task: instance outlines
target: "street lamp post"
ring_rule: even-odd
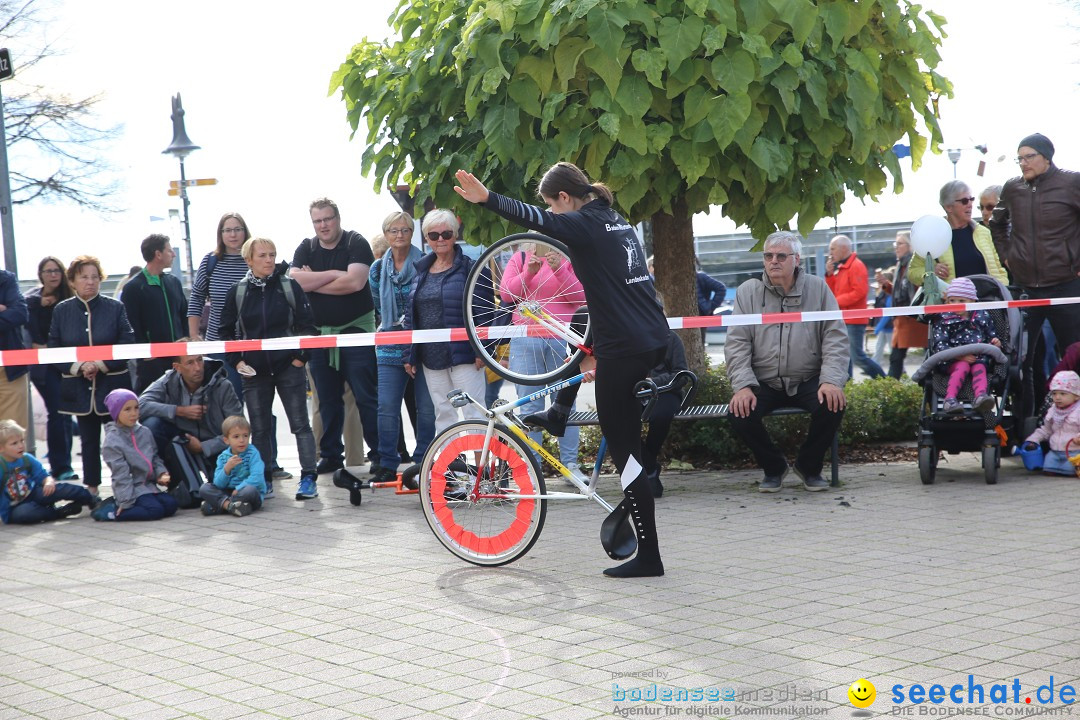
[[[947,154],[954,167],[954,181],[957,177],[957,165],[959,160],[961,156],[961,149],[957,148],[948,149]]]
[[[187,260],[189,283],[194,277],[194,273],[189,219],[189,201],[186,187],[185,158],[192,152],[201,148],[189,139],[186,133],[184,119],[185,112],[182,107],[181,97],[179,93],[172,99],[173,140],[170,145],[164,150],[162,154],[170,154],[178,158],[180,165],[180,180],[179,195],[182,202],[183,216],[184,238]]]

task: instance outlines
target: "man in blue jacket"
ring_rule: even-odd
[[[28,308],[21,292],[15,274],[5,270],[0,270],[0,350],[11,350],[24,349],[23,329],[29,322]],[[25,427],[30,421],[28,415],[28,390],[27,381],[28,367],[24,365],[4,367],[0,373],[0,419],[10,419]]]

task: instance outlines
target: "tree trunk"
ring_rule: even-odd
[[[693,240],[692,216],[684,199],[678,198],[673,203],[673,214],[660,212],[652,215],[656,286],[664,301],[665,313],[668,317],[691,317],[698,316],[695,255]],[[678,331],[685,347],[689,368],[700,375],[705,370],[705,356],[701,330],[695,329]]]

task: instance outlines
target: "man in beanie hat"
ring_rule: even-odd
[[[1033,299],[1059,298],[1080,296],[1080,173],[1061,169],[1053,164],[1054,145],[1045,135],[1036,133],[1020,140],[1017,159],[1022,175],[1006,182],[989,223],[996,249],[1008,268],[1014,281]],[[1027,317],[1028,335],[1036,338],[1045,320],[1049,320],[1061,350],[1080,340],[1080,304],[1030,308]],[[1025,362],[1025,368],[1042,368],[1030,351]],[[1031,415],[1033,398],[1028,399],[1025,415]],[[1036,377],[1036,387],[1042,386],[1043,381]],[[1029,345],[1033,349],[1039,344],[1033,342]]]
[[[931,321],[931,355],[953,348],[976,344],[990,344],[1000,348],[1001,342],[996,335],[991,318],[985,311],[960,311],[943,313],[933,317]],[[972,408],[985,414],[995,408],[995,401],[988,391],[988,367],[991,361],[986,355],[964,354],[945,361],[949,378],[947,389],[942,408],[947,413],[964,412],[958,396],[962,387],[969,374],[975,397]],[[977,291],[972,281],[964,276],[951,281],[945,292],[945,303],[952,304],[978,302]]]

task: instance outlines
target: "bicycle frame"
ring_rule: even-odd
[[[584,373],[546,387],[510,403],[488,409],[463,391],[454,392],[449,398],[456,408],[471,404],[481,409],[489,421],[481,455],[477,463],[478,473],[473,479],[469,497],[472,502],[481,499],[554,499],[559,500],[582,499],[593,499],[610,513],[615,508],[596,493],[602,459],[606,452],[606,440],[602,438],[592,476],[587,482],[564,466],[560,461],[527,434],[513,414],[514,410],[528,403],[555,393],[565,388],[578,384],[584,380]],[[498,493],[481,493],[479,480],[489,456],[489,447],[496,425],[509,431],[553,466],[578,489],[579,493],[561,492],[550,492],[532,495],[509,495]],[[512,419],[506,420],[507,414]]]

